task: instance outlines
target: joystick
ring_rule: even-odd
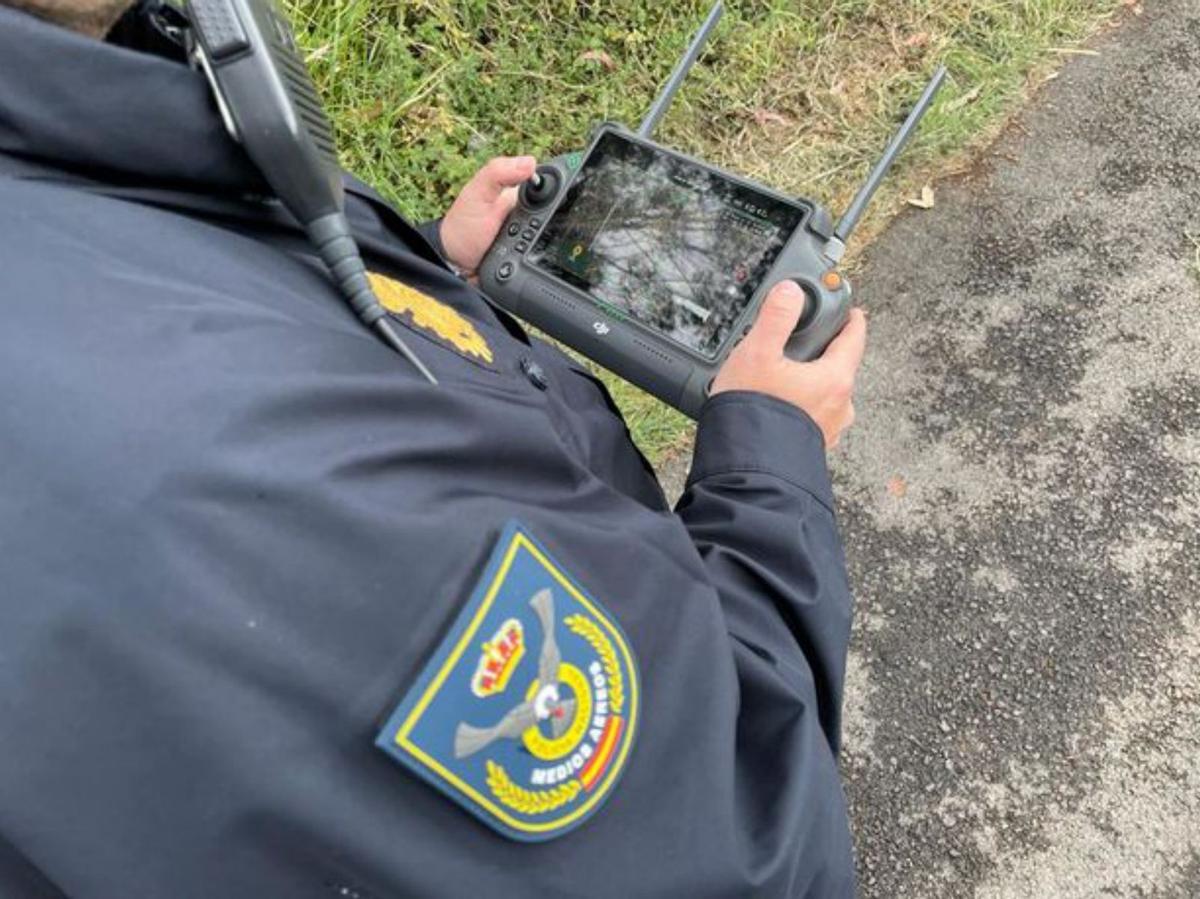
[[[538,208],[546,205],[557,195],[560,184],[559,175],[554,167],[547,165],[543,165],[538,167],[533,176],[520,188],[520,197],[522,204],[530,208]]]

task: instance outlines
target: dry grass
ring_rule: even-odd
[[[664,124],[659,140],[785,191],[815,198],[837,211],[845,204],[939,61],[948,64],[952,78],[865,220],[855,247],[860,248],[919,186],[966,165],[1069,48],[1101,27],[1126,0],[744,0],[728,3],[727,15]],[[707,10],[708,0],[300,0],[292,9],[337,123],[347,164],[378,186],[414,218],[436,214],[481,161],[496,154],[532,152],[544,156],[579,148],[593,123],[613,119],[636,124]],[[641,447],[656,461],[689,444],[690,430],[683,418],[615,378],[607,378]]]

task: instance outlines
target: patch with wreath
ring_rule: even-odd
[[[473,594],[439,648],[380,732],[376,745],[503,835],[521,841],[546,841],[574,829],[595,813],[610,795],[628,761],[637,728],[640,701],[637,668],[627,639],[613,618],[568,575],[519,523],[507,525]]]

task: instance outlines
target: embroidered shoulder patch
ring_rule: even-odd
[[[523,841],[544,841],[566,834],[594,814],[614,788],[629,757],[638,722],[640,697],[636,665],[625,635],[606,611],[563,571],[518,523],[507,525],[481,579],[445,640],[377,737],[377,746],[506,837]]]
[[[374,272],[368,272],[368,279],[380,303],[385,309],[407,321],[410,325],[439,341],[448,344],[460,353],[487,364],[493,362],[493,353],[488,343],[472,322],[449,305],[441,302],[403,283]]]

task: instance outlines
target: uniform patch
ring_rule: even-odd
[[[597,811],[614,788],[629,757],[638,722],[640,696],[636,665],[626,637],[608,613],[578,586],[517,523],[507,525],[472,596],[444,641],[377,737],[376,745],[506,837],[523,841],[546,841],[572,830]]]
[[[412,326],[441,342],[448,344],[460,353],[487,364],[493,362],[493,353],[488,343],[472,322],[449,305],[441,302],[403,283],[374,272],[368,272],[368,279],[381,305],[390,312],[404,319]]]

